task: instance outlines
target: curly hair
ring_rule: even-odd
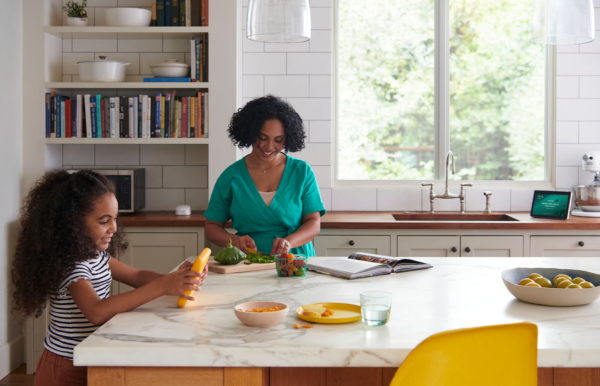
[[[114,186],[106,177],[91,170],[81,170],[71,174],[63,170],[59,170],[47,173],[37,182],[27,196],[21,209],[20,228],[12,270],[12,277],[15,287],[13,295],[15,309],[21,311],[26,315],[40,315],[50,295],[56,292],[60,284],[74,268],[76,263],[93,258],[97,252],[94,242],[88,234],[85,222],[85,216],[93,211],[95,200],[107,193],[115,193]],[[108,251],[113,255],[126,247],[122,233],[118,231],[113,236]]]
[[[304,141],[306,137],[302,119],[292,106],[280,98],[272,95],[268,95],[263,97],[257,98],[249,102],[242,108],[233,114],[228,129],[229,136],[235,145],[241,148],[249,147],[255,143],[259,137],[265,121],[272,119],[277,119],[282,123],[285,134],[285,139],[284,150],[287,152],[297,152],[304,148]]]

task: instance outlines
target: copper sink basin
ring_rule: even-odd
[[[404,213],[398,213],[392,214],[395,220],[400,221],[519,221],[519,220],[509,215],[502,213],[447,213],[441,212],[437,213],[421,212],[406,212]]]

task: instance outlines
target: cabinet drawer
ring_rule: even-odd
[[[320,235],[315,238],[314,244],[317,256],[347,256],[357,251],[386,255],[391,255],[391,236],[387,235],[375,235],[371,236],[351,235]]]
[[[600,257],[600,236],[532,236],[530,239],[530,256],[560,257],[564,256],[569,257]]]

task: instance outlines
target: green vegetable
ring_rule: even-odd
[[[246,260],[243,264],[262,263],[272,263],[275,261],[275,257],[270,255],[263,254],[259,252],[257,253],[251,253],[246,256]]]
[[[236,247],[232,245],[231,239],[229,240],[227,246],[219,251],[215,256],[214,260],[224,265],[233,265],[237,264],[246,258],[246,254]]]

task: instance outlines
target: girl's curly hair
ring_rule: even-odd
[[[63,170],[46,173],[36,184],[28,194],[21,210],[20,229],[12,271],[12,277],[15,287],[13,295],[15,309],[22,311],[26,315],[40,315],[50,295],[57,291],[60,284],[73,269],[76,263],[95,257],[97,251],[93,241],[88,234],[84,217],[93,210],[95,201],[106,193],[115,193],[114,186],[106,177],[91,170],[81,170],[71,174]],[[126,247],[122,233],[117,231],[113,236],[108,250],[113,256]]]
[[[282,123],[285,134],[285,139],[284,150],[287,152],[297,152],[304,148],[304,141],[306,137],[302,120],[298,113],[294,110],[292,106],[283,100],[273,95],[268,95],[263,97],[257,98],[249,102],[242,108],[233,114],[228,129],[229,136],[235,145],[241,148],[249,147],[255,143],[259,137],[261,129],[266,121],[272,119],[277,119]]]

